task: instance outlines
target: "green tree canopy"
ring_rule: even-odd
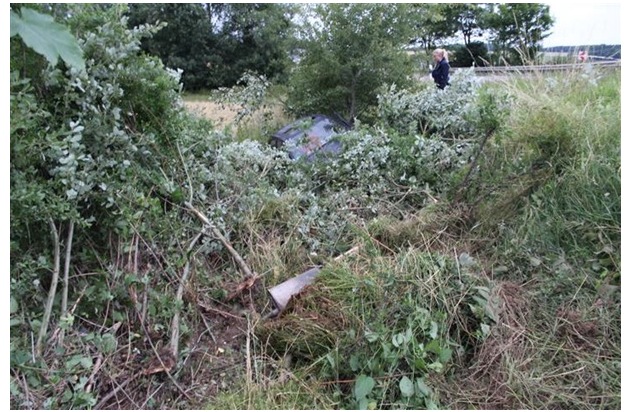
[[[487,19],[487,9],[480,4],[468,3],[455,3],[453,4],[449,4],[447,10],[447,18],[454,20],[458,31],[463,37],[465,46],[467,47],[471,44],[473,37],[480,37],[483,35],[485,28],[485,23]]]
[[[146,39],[143,43],[144,50],[159,57],[167,67],[183,69],[182,81],[188,90],[233,86],[245,71],[254,71],[273,79],[282,78],[290,61],[286,49],[290,35],[292,6],[287,4],[250,3],[244,4],[222,3],[194,4],[190,3],[148,4],[130,4],[129,19],[130,28],[147,23],[165,22],[166,26],[151,39]]]
[[[209,87],[211,83],[208,67],[216,59],[213,55],[213,46],[215,42],[213,35],[209,16],[202,4],[180,3],[134,3],[129,5],[129,26],[134,27],[144,24],[155,24],[163,21],[167,25],[152,37],[144,40],[142,46],[147,53],[158,56],[167,67],[183,70],[182,81],[187,89],[192,90]]]
[[[227,86],[235,84],[240,77],[247,71],[251,71],[263,74],[268,78],[274,80],[283,79],[287,68],[290,62],[288,47],[292,34],[292,25],[291,21],[295,6],[288,4],[258,3],[230,3],[222,5],[219,15],[214,15],[217,19],[218,39],[214,51],[218,57],[219,63],[210,68],[212,78],[217,79],[215,86]]]
[[[497,58],[504,58],[510,63],[520,64],[534,61],[537,53],[540,49],[541,41],[550,34],[549,30],[554,22],[550,14],[548,5],[537,3],[506,3],[504,4],[493,4],[489,6],[489,13],[486,21],[491,33],[495,50],[495,62],[498,62]]]
[[[443,41],[455,35],[459,28],[457,17],[459,11],[449,4],[433,4],[422,3],[411,5],[409,10],[411,18],[413,22],[413,41],[420,44],[428,53],[436,47],[439,41]]]
[[[409,7],[405,4],[388,5],[378,4],[329,4],[316,7],[312,21],[303,37],[306,39],[302,46],[301,60],[290,81],[289,104],[292,110],[299,113],[312,112],[340,113],[348,119],[353,119],[363,113],[377,101],[377,90],[381,85],[394,83],[401,84],[407,81],[412,70],[411,61],[402,48],[411,36],[411,22],[409,18]]]

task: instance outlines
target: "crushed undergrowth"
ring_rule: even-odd
[[[96,60],[87,78],[59,79],[61,93],[42,100],[27,80],[11,77],[11,407],[20,409],[619,409],[621,404],[620,113],[620,73],[581,73],[480,84],[472,74],[461,70],[448,91],[382,89],[375,124],[360,125],[340,138],[346,150],[337,158],[298,163],[263,143],[267,132],[246,123],[242,129],[218,131],[212,124],[182,110],[177,78],[144,57],[120,53],[110,57],[125,62],[124,70],[103,80],[107,65]],[[315,282],[304,289],[278,317],[267,317],[273,309],[267,289],[316,265],[323,267]],[[109,46],[114,52],[140,40],[116,25],[108,25],[85,45],[88,55]],[[42,328],[52,272],[61,277],[48,328]],[[107,81],[111,86],[83,94],[72,92],[71,81]],[[136,109],[133,117],[111,115],[130,101]],[[163,88],[148,93],[136,80],[142,76]],[[42,142],[42,124],[54,129],[59,139]],[[86,117],[76,108],[86,106],[94,112]],[[231,98],[247,95],[247,87],[235,91]],[[332,260],[356,246],[358,253]],[[252,86],[257,91],[266,84],[260,77]],[[67,291],[66,309],[61,301],[62,289]]]

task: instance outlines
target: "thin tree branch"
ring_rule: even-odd
[[[234,258],[244,274],[248,277],[255,277],[255,275],[237,251],[233,248],[229,242],[222,234],[208,219],[205,215],[204,215],[189,202],[185,202],[184,205],[192,211],[205,225],[209,227],[215,237],[219,239]]]
[[[183,293],[189,277],[191,260],[189,255],[195,245],[199,240],[203,234],[203,232],[199,232],[195,237],[190,244],[187,251],[187,261],[184,267],[182,275],[176,295],[175,308],[175,313],[172,320],[171,327],[171,352],[175,360],[178,356],[178,346],[180,331],[179,318],[180,320],[180,308],[183,301]]]
[[[49,218],[49,224],[53,238],[54,260],[54,266],[51,284],[40,329],[35,347],[35,354],[38,358],[41,355],[42,345],[49,326],[50,317],[56,293],[60,269],[60,249],[59,234],[52,218]]]
[[[66,252],[64,264],[64,270],[63,287],[61,309],[61,314],[62,318],[67,317],[68,296],[69,284],[69,276],[71,256],[73,238],[74,228],[74,220],[71,220],[69,224],[68,233],[66,244]],[[63,347],[64,341],[65,331],[61,329],[59,337],[59,347]]]

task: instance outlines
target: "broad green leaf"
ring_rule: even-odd
[[[92,359],[88,357],[86,357],[79,355],[75,355],[66,362],[66,368],[71,369],[79,365],[85,369],[90,369],[92,366]]]
[[[360,375],[357,379],[355,383],[354,394],[357,401],[367,398],[367,395],[369,395],[374,387],[375,383],[374,378],[364,375]]]
[[[429,396],[431,392],[430,388],[425,384],[422,378],[417,378],[416,381],[416,388],[421,395],[425,396]]]
[[[19,28],[19,17],[14,11],[10,11],[10,37],[12,37],[18,34]]]
[[[406,397],[410,397],[414,395],[415,391],[414,390],[414,385],[412,381],[406,376],[403,376],[399,383],[399,386],[402,396]]]
[[[351,355],[350,360],[350,366],[352,370],[356,372],[359,368],[360,367],[359,362],[358,356],[354,355]]]
[[[437,340],[433,340],[427,344],[425,348],[426,351],[429,352],[436,354],[439,354],[441,350],[440,342]]]
[[[368,331],[366,331],[365,334],[365,338],[366,338],[368,342],[372,343],[379,339],[379,334],[374,332]]]
[[[106,355],[110,355],[110,354],[114,353],[117,347],[117,341],[113,334],[107,333],[101,337],[100,348],[102,352]]]
[[[431,324],[431,328],[429,334],[429,335],[432,339],[436,339],[437,337],[438,330],[438,326],[436,322],[432,320]]]
[[[63,59],[68,65],[84,70],[85,64],[82,51],[76,39],[65,26],[55,22],[52,16],[42,14],[28,8],[22,7],[20,17],[17,13],[11,12],[11,36],[20,35],[25,44],[30,47],[36,52],[44,56],[53,66],[57,64],[59,58]]]
[[[444,348],[440,351],[439,358],[439,359],[441,363],[445,363],[449,362],[452,356],[452,350],[449,348]]]

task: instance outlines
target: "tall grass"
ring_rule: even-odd
[[[620,344],[621,340],[620,303],[621,180],[620,171],[620,77],[618,72],[606,74],[576,71],[567,75],[541,75],[528,79],[515,79],[503,85],[513,97],[513,109],[509,118],[499,131],[484,158],[476,187],[479,191],[472,202],[476,219],[475,234],[485,239],[494,238],[482,248],[498,282],[515,282],[529,303],[515,306],[528,314],[517,322],[506,322],[495,328],[468,367],[479,372],[474,382],[462,379],[451,407],[473,406],[478,407],[529,409],[620,408]],[[486,353],[495,353],[493,369],[482,369],[487,362]]]
[[[494,85],[510,95],[511,112],[485,147],[462,202],[452,205],[443,200],[403,220],[384,215],[356,227],[351,240],[364,245],[359,255],[326,266],[316,282],[294,301],[292,308],[274,321],[253,320],[249,327],[246,364],[250,365],[242,384],[218,394],[208,405],[217,409],[302,409],[385,408],[516,409],[620,409],[621,401],[620,241],[621,237],[620,120],[620,73],[590,73],[579,70],[566,75],[537,75]],[[287,272],[307,263],[307,252],[294,249],[290,240],[266,237],[266,242],[251,242],[253,266],[273,269],[266,286],[286,278]],[[402,393],[402,377],[425,382],[427,391],[408,397]],[[362,404],[355,389],[362,377],[373,377],[375,384]],[[252,234],[262,231],[262,215],[251,218]],[[268,206],[279,212],[292,210],[289,204]]]

